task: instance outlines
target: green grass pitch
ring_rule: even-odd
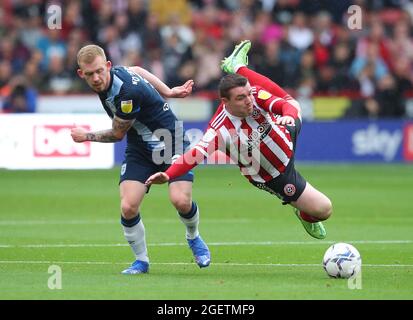
[[[288,205],[283,207],[278,199],[263,191],[253,188],[239,173],[236,167],[201,167],[197,169],[193,195],[201,210],[200,232],[210,247],[213,261],[208,269],[198,269],[184,240],[184,228],[168,200],[166,186],[153,186],[141,209],[146,230],[151,266],[150,274],[135,276],[120,275],[121,271],[133,261],[133,256],[123,237],[119,221],[118,169],[90,171],[14,171],[0,170],[0,299],[133,299],[152,300],[265,299],[413,299],[413,167],[409,165],[311,165],[298,164],[298,168],[307,180],[332,199],[335,212],[325,224],[328,233],[326,240],[316,240],[308,236]],[[350,289],[346,279],[331,279],[325,273],[321,265],[323,254],[330,244],[340,241],[349,242],[359,248],[363,261],[360,288]],[[61,289],[50,289],[48,285],[55,273],[49,273],[49,267],[54,265],[61,269]]]

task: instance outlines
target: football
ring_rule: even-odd
[[[326,251],[323,258],[323,267],[326,272],[330,277],[339,278],[349,278],[355,275],[361,271],[361,266],[362,262],[360,253],[355,247],[349,244],[345,243],[337,243],[330,246]]]

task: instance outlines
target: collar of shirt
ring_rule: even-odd
[[[232,114],[228,111],[225,105],[224,104],[223,108],[226,114],[230,120],[238,122],[236,121],[239,121],[240,122],[246,118],[242,117],[239,117]]]

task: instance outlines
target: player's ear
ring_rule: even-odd
[[[108,69],[109,70],[110,70],[112,66],[112,62],[108,60],[106,63],[106,65]]]
[[[83,79],[84,78],[84,74],[82,70],[79,68],[78,67],[77,72],[78,76]]]

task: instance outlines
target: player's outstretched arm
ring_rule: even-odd
[[[281,116],[277,119],[276,123],[282,125],[289,125],[291,126],[295,125],[295,119],[300,117],[297,108],[293,105],[287,100],[273,95],[261,87],[255,87],[254,95],[259,106],[265,110],[272,113]]]
[[[171,89],[171,93],[170,97],[173,98],[184,98],[189,95],[192,91],[193,85],[194,85],[194,81],[192,80],[188,80],[183,85],[175,87]]]
[[[135,67],[130,67],[131,70],[144,78],[152,84],[155,88],[163,97],[168,98],[183,98],[189,95],[192,91],[193,86],[195,81],[191,80],[186,81],[183,85],[175,87],[171,89],[161,80],[153,74],[147,70],[137,66],[133,66]]]
[[[259,86],[263,88],[269,92],[273,95],[284,99],[290,103],[297,111],[297,117],[301,119],[301,109],[299,103],[294,99],[283,89],[277,84],[267,77],[256,72],[250,69],[245,66],[238,69],[237,73],[247,78],[252,86]]]
[[[177,159],[173,163],[165,172],[159,172],[149,177],[145,183],[148,187],[152,184],[161,184],[169,181],[185,174],[196,166],[204,160],[207,156],[202,152],[201,152],[195,147],[182,155]]]
[[[107,130],[98,131],[94,132],[90,132],[81,127],[75,127],[71,129],[71,136],[74,141],[79,143],[87,141],[91,141],[107,143],[116,142],[122,140],[125,135],[134,122],[134,120],[125,120],[115,116],[112,122],[112,128]]]

